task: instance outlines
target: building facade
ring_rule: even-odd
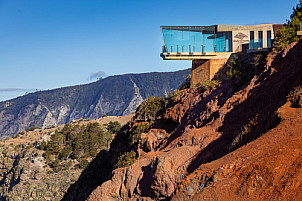
[[[165,60],[192,60],[191,86],[195,86],[199,82],[213,79],[220,69],[224,67],[226,63],[232,54],[240,52],[251,52],[264,51],[270,49],[277,29],[280,28],[280,25],[266,24],[259,25],[250,25],[246,26],[236,25],[224,25],[202,26],[162,26],[162,31],[164,43],[160,56]]]

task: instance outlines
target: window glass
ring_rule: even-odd
[[[267,48],[271,48],[271,31],[267,31]]]
[[[259,46],[257,47],[262,48],[263,46],[263,31],[258,31],[258,38]]]

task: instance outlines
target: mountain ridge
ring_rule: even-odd
[[[40,91],[5,101],[0,102],[0,131],[2,139],[13,135],[20,131],[33,127],[43,128],[59,124],[65,124],[73,120],[80,119],[94,119],[99,118],[104,114],[116,116],[123,115],[129,115],[134,112],[137,106],[146,98],[152,96],[162,96],[167,92],[175,90],[188,75],[191,70],[187,69],[174,72],[160,72],[137,74],[130,74],[111,76],[88,84],[65,87],[44,91]]]

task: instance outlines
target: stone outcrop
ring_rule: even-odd
[[[204,92],[201,87],[183,91],[167,107],[165,113],[157,118],[149,132],[142,135],[138,148],[139,158],[129,167],[116,169],[109,180],[99,184],[86,200],[92,201],[97,200],[184,200],[188,199],[197,200],[224,200],[228,198],[258,200],[286,198],[286,192],[290,192],[291,198],[301,197],[300,184],[301,180],[299,168],[302,164],[299,156],[301,143],[300,136],[301,120],[299,116],[301,109],[291,114],[300,119],[294,122],[292,117],[279,115],[280,109],[287,101],[287,96],[293,88],[302,84],[302,40],[296,44],[292,44],[288,49],[274,57],[268,57],[266,66],[260,74],[256,76],[236,93],[232,92],[232,82],[223,82],[216,89]],[[286,171],[276,173],[279,166],[277,161],[281,158],[291,157],[290,161],[281,168],[287,167]],[[300,139],[294,140],[297,144],[291,147],[288,141],[296,137]],[[287,154],[279,150],[283,147],[287,149]],[[267,147],[264,152],[260,154],[261,148]],[[270,157],[275,157],[274,162],[270,162]],[[287,126],[298,126],[296,130]],[[284,132],[290,132],[279,138]],[[293,174],[297,176],[289,178]]]

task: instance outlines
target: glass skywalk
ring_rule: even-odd
[[[190,53],[194,52],[197,53],[220,52],[232,52],[232,32],[216,32],[216,26],[161,26],[164,39],[163,53]]]

